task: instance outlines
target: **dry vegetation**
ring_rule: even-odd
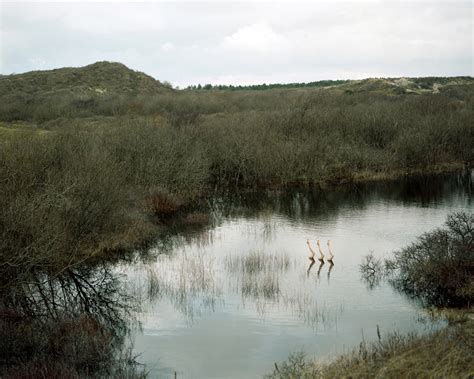
[[[469,78],[445,84],[439,94],[397,95],[369,90],[347,93],[347,89],[332,88],[277,89],[265,91],[174,91],[160,87],[160,83],[117,64],[99,63],[80,69],[70,69],[1,77],[0,83],[13,83],[9,91],[0,92],[0,120],[3,130],[0,141],[1,180],[0,215],[1,280],[6,283],[38,268],[52,272],[113,250],[130,248],[156,232],[156,226],[177,214],[185,214],[217,188],[230,187],[234,190],[267,186],[314,183],[324,185],[403,174],[420,170],[428,171],[461,166],[474,160],[474,129],[471,122],[474,116],[473,84]],[[86,85],[93,88],[102,81],[110,82],[106,93],[79,90]],[[78,90],[82,99],[77,102]]]
[[[266,378],[279,378],[283,379],[302,378],[433,378],[470,378],[474,373],[474,324],[472,320],[460,324],[452,325],[444,329],[421,336],[414,334],[409,335],[391,334],[380,338],[377,342],[371,343],[362,342],[359,347],[348,354],[338,357],[330,364],[324,364],[308,360],[302,353],[293,354],[287,361],[276,365],[272,374],[266,376]]]
[[[147,267],[146,272],[146,279],[143,287],[136,290],[148,300],[154,300],[163,298],[168,300],[184,317],[188,322],[193,323],[195,315],[199,315],[202,309],[212,309],[218,299],[221,290],[220,285],[216,280],[214,259],[204,254],[199,253],[190,255],[183,254],[177,258],[164,255],[159,257],[156,265]]]
[[[470,307],[474,302],[474,214],[460,213],[453,213],[448,218],[444,227],[422,235],[412,244],[404,249],[394,253],[394,258],[386,262],[387,269],[393,271],[391,280],[395,286],[405,293],[417,298],[422,299],[425,304],[448,307]]]
[[[439,94],[427,91],[410,94],[405,90],[390,90],[380,81],[351,82],[330,88],[276,89],[265,91],[174,91],[142,73],[134,72],[119,64],[102,62],[79,69],[65,69],[0,77],[0,287],[2,304],[6,304],[17,285],[36,283],[39,276],[47,274],[54,280],[66,271],[87,263],[98,262],[119,250],[129,250],[157,233],[157,224],[162,226],[177,213],[185,217],[202,199],[225,187],[234,191],[261,186],[281,186],[293,184],[335,185],[360,180],[388,177],[420,171],[429,172],[471,164],[474,160],[474,85],[471,77],[440,81]],[[266,291],[270,294],[278,289],[269,277]],[[431,78],[424,83],[429,87],[435,79]]]
[[[372,253],[365,257],[360,267],[362,277],[367,283],[369,287],[374,287],[384,278],[389,280],[393,286],[402,292],[420,301],[427,306],[450,307],[456,308],[471,307],[474,301],[474,213],[457,212],[449,215],[443,227],[421,235],[416,241],[399,251],[394,252],[393,257],[384,261],[380,258],[375,258]]]

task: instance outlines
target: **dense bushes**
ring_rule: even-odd
[[[402,250],[395,252],[393,259],[387,261],[388,268],[395,271],[392,280],[395,285],[406,293],[421,299],[429,305],[448,306],[471,306],[474,300],[474,214],[454,213],[448,217],[445,227],[420,236],[414,243]]]
[[[463,92],[447,95],[392,96],[368,92],[349,95],[337,90],[276,90],[261,92],[200,92],[160,93],[145,97],[113,94],[92,96],[75,94],[61,98],[37,97],[32,103],[20,98],[10,98],[23,119],[43,121],[36,131],[16,133],[14,126],[4,127],[0,147],[2,193],[0,200],[0,242],[2,261],[10,263],[9,267],[49,266],[52,257],[63,257],[62,264],[73,257],[87,256],[117,243],[125,234],[129,240],[137,237],[141,226],[146,226],[148,213],[165,219],[184,204],[192,202],[217,186],[250,187],[299,183],[338,183],[417,170],[470,162],[474,159],[474,129],[470,123],[474,115],[472,98]],[[0,112],[4,120],[10,120],[9,114]],[[134,237],[128,232],[132,226],[136,231]]]
[[[215,187],[232,186],[237,188],[300,183],[339,183],[362,179],[463,164],[474,160],[473,97],[469,91],[448,91],[435,95],[396,96],[370,91],[348,94],[338,89],[311,89],[234,92],[214,91],[149,92],[146,96],[136,91],[95,93],[71,91],[59,86],[57,91],[4,94],[0,107],[0,119],[7,121],[18,119],[37,122],[37,130],[18,133],[13,125],[2,127],[0,150],[2,188],[0,217],[1,251],[3,261],[18,264],[47,265],[51,256],[77,257],[91,254],[110,245],[107,241],[118,241],[133,225],[138,234],[139,225],[147,225],[147,210],[159,217],[167,217],[184,204],[193,202]]]
[[[2,180],[2,194],[0,198],[0,226],[1,282],[6,283],[18,275],[30,275],[32,270],[37,267],[54,271],[80,260],[96,251],[104,241],[122,232],[127,224],[126,204],[127,200],[118,166],[103,147],[103,143],[95,136],[83,133],[62,131],[62,133],[42,135],[28,133],[16,136],[14,140],[1,145],[0,154],[0,176]]]
[[[146,120],[121,119],[114,127],[98,126],[93,129],[87,126],[68,127],[63,125],[57,130],[38,133],[31,131],[7,136],[0,144],[0,176],[3,184],[0,203],[0,287],[40,269],[53,273],[107,250],[129,247],[146,237],[153,231],[151,214],[162,220],[173,215],[181,206],[194,200],[202,194],[208,182],[208,159],[200,141],[196,139],[192,126],[182,130]]]
[[[147,224],[145,209],[160,217],[168,217],[160,207],[170,207],[163,199],[179,199],[180,204],[192,202],[216,186],[254,187],[258,185],[283,185],[293,183],[340,183],[378,175],[389,176],[393,173],[470,162],[474,159],[474,130],[470,122],[473,116],[472,100],[468,95],[459,107],[450,107],[453,101],[459,101],[443,94],[395,97],[369,93],[348,95],[337,91],[315,90],[307,92],[275,90],[264,92],[186,92],[145,97],[99,97],[93,100],[75,95],[67,107],[68,98],[51,104],[57,111],[43,106],[39,97],[37,110],[42,112],[41,120],[56,118],[42,124],[38,132],[13,132],[4,134],[0,143],[2,189],[0,214],[1,252],[3,261],[18,264],[47,265],[51,256],[76,257],[90,254],[109,245],[106,241],[117,241],[130,227]],[[40,117],[19,99],[15,104],[28,117]]]

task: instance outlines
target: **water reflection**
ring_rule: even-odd
[[[76,315],[86,313],[94,316],[110,325],[118,326],[124,324],[124,318],[135,308],[131,298],[123,288],[123,284],[114,272],[112,268],[106,265],[92,267],[82,267],[74,269],[68,269],[56,276],[50,276],[45,274],[31,273],[31,280],[18,283],[7,288],[1,297],[2,301],[2,306],[16,309],[22,313],[31,317],[42,317],[53,319],[65,314]]]
[[[170,241],[171,248],[156,247],[155,252],[166,251],[167,255],[159,255],[156,262],[141,270],[135,267],[129,275],[131,281],[147,289],[143,273],[150,269],[155,271],[158,290],[154,296],[144,295],[149,304],[142,315],[144,334],[137,336],[137,352],[144,352],[143,362],[155,363],[158,355],[163,362],[151,376],[164,376],[176,370],[183,376],[191,373],[196,377],[254,377],[269,371],[272,362],[286,358],[289,352],[303,348],[317,358],[360,343],[361,331],[376,339],[376,324],[385,330],[411,331],[431,327],[433,323],[419,324],[419,307],[373,275],[362,279],[358,268],[362,258],[372,250],[376,259],[381,259],[422,233],[443,223],[447,213],[453,210],[471,208],[471,183],[455,175],[443,178],[422,178],[382,184],[360,185],[329,191],[313,188],[297,191],[274,191],[217,198],[209,202],[214,208],[213,225],[191,233],[177,233]],[[336,263],[308,260],[305,253],[307,236],[324,240],[333,240],[337,247]],[[210,286],[193,286],[195,275],[206,278]],[[211,363],[205,358],[210,354],[216,357]],[[218,352],[213,343],[217,338],[219,342]]]
[[[135,372],[136,366],[131,353],[130,329],[139,327],[133,316],[138,304],[131,298],[122,281],[111,265],[82,266],[68,269],[54,276],[39,272],[31,272],[29,279],[23,278],[22,282],[11,282],[9,286],[2,288],[0,307],[0,368],[6,369],[13,366],[12,372],[19,376],[32,377],[36,375],[34,371],[41,370],[43,376],[72,377],[88,375],[105,375],[120,376],[124,370],[131,374]]]
[[[330,275],[332,270],[334,266],[334,263],[331,261],[329,261],[329,267],[327,275],[328,285],[330,281]]]
[[[266,191],[244,195],[237,195],[231,194],[226,197],[213,200],[219,204],[220,220],[230,217],[258,217],[279,214],[297,222],[315,218],[327,221],[334,220],[339,213],[347,209],[354,209],[363,210],[375,201],[382,201],[407,205],[416,204],[426,207],[431,205],[436,206],[448,199],[454,203],[458,200],[466,200],[470,205],[473,191],[473,182],[474,170],[452,174],[447,174],[432,176],[407,177],[397,181],[372,183],[362,183],[329,190],[325,190],[315,187],[306,190]],[[275,232],[274,226],[271,231]]]
[[[324,265],[325,264],[323,260],[318,261],[320,262],[320,264],[318,268],[317,274],[317,278],[319,281],[320,277],[321,270]]]
[[[361,279],[366,285],[368,290],[372,290],[379,286],[385,274],[385,270],[382,263],[382,259],[374,256],[373,251],[371,253],[363,257],[362,262],[359,266],[360,271],[361,275]]]
[[[310,272],[315,263],[315,260],[314,259],[310,259],[310,263],[307,270],[307,277],[309,277]]]

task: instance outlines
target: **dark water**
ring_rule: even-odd
[[[272,371],[274,362],[286,359],[291,352],[304,350],[309,356],[324,361],[357,346],[362,339],[369,341],[377,339],[377,324],[382,334],[393,332],[426,331],[441,325],[430,320],[423,309],[383,281],[373,286],[362,279],[359,266],[364,256],[372,252],[376,257],[390,257],[393,251],[407,245],[419,235],[443,224],[449,212],[464,210],[473,211],[472,173],[381,184],[367,185],[330,191],[317,190],[261,193],[232,199],[214,200],[216,225],[205,230],[182,232],[156,248],[160,253],[154,262],[124,266],[132,294],[143,302],[142,312],[138,314],[144,329],[136,333],[135,352],[141,354],[137,360],[146,364],[151,377],[173,377],[175,370],[179,378],[246,378],[259,377]],[[311,239],[315,250],[315,239],[320,239],[323,250],[327,254],[326,240],[332,239],[335,265],[316,263],[310,267],[306,239]]]

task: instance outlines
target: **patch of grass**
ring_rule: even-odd
[[[240,279],[241,280],[240,287],[240,292],[243,297],[251,297],[257,300],[261,299],[272,300],[277,299],[280,294],[279,274],[277,273],[266,272],[261,276],[255,277],[257,276],[247,273],[243,274]]]
[[[268,254],[260,250],[253,250],[246,254],[239,256],[234,256],[230,255],[226,257],[225,262],[226,268],[231,272],[239,272],[243,274],[253,275],[255,274],[262,273],[275,272],[287,270],[290,266],[290,261],[289,256],[285,253]]]
[[[362,342],[359,346],[350,353],[339,357],[330,363],[321,363],[306,359],[303,353],[294,354],[286,361],[276,365],[273,372],[265,378],[375,378],[390,378],[412,377],[421,378],[468,378],[474,374],[474,323],[471,321],[460,324],[452,325],[441,330],[425,335],[410,334],[405,336],[398,333],[391,334],[373,343]]]
[[[176,259],[172,257],[160,256],[157,265],[147,270],[147,276],[144,289],[146,296],[150,299],[164,298],[170,301],[185,317],[187,321],[192,322],[196,313],[200,312],[202,308],[206,308],[213,307],[220,293],[220,289],[215,281],[214,260],[203,254],[197,254],[195,255],[183,255]]]
[[[237,274],[237,278],[240,285],[239,288],[240,294],[244,297],[251,297],[257,300],[261,299],[274,300],[279,297],[281,293],[280,286],[280,273],[286,270],[290,267],[290,259],[286,253],[280,253],[270,254],[257,250],[253,250],[247,254],[239,256],[234,256],[230,255],[226,257],[224,263],[226,268],[230,273]]]
[[[331,314],[326,307],[320,306],[309,292],[296,291],[295,293],[285,294],[281,297],[283,305],[292,312],[307,325],[316,330],[320,326],[327,327],[337,322],[337,318],[336,314]]]

